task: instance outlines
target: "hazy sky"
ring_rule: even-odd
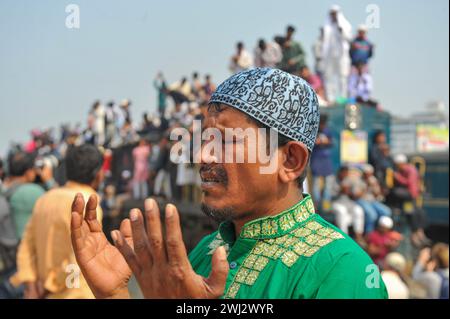
[[[217,83],[230,75],[227,66],[236,42],[241,39],[252,50],[259,38],[271,39],[276,34],[283,34],[288,23],[297,26],[296,37],[307,51],[307,63],[313,65],[311,48],[331,4],[338,3],[354,28],[366,20],[366,5],[375,4],[380,8],[380,28],[369,30],[369,36],[375,45],[375,56],[370,63],[375,85],[374,95],[386,110],[398,115],[406,115],[419,110],[430,100],[443,100],[448,108],[449,96],[449,5],[447,0],[326,1],[306,0],[283,1],[243,0],[214,1],[210,0],[123,1],[89,0],[55,1],[26,0],[0,0],[0,154],[4,154],[10,140],[25,141],[31,128],[55,126],[64,122],[85,124],[87,113],[94,99],[109,100],[132,99],[133,119],[140,119],[142,112],[155,110],[156,98],[152,83],[155,73],[161,69],[170,83],[185,75],[190,76],[193,70],[211,74]],[[80,29],[68,29],[65,25],[66,15],[65,8],[70,2],[80,6]]]

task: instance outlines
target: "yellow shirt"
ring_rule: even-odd
[[[33,282],[40,281],[45,289],[50,293],[45,298],[94,298],[76,262],[71,243],[70,229],[71,211],[71,206],[76,193],[82,193],[86,202],[91,194],[96,194],[98,198],[97,218],[101,223],[102,217],[102,211],[100,207],[100,200],[95,190],[89,186],[68,181],[64,187],[51,190],[39,198],[34,207],[32,215],[26,227],[17,255],[17,272],[11,279],[11,283],[16,286],[26,282]]]

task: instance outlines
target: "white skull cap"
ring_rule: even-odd
[[[387,216],[381,216],[379,219],[378,224],[379,226],[384,227],[390,229],[392,229],[394,225],[392,218],[391,218]]]

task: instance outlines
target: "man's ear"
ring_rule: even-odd
[[[304,144],[296,141],[290,141],[280,149],[281,155],[281,160],[279,168],[279,177],[283,183],[288,183],[297,179],[304,171],[307,167],[309,158],[309,152]]]

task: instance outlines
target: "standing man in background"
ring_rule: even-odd
[[[282,50],[282,59],[278,66],[282,70],[292,74],[298,75],[302,67],[306,65],[305,58],[305,53],[300,43],[293,40],[293,34],[295,33],[295,29],[292,25],[288,25],[286,33],[286,36],[283,41]]]
[[[362,63],[366,67],[370,58],[372,57],[373,53],[373,47],[372,43],[368,41],[367,36],[367,27],[364,25],[360,25],[358,28],[358,34],[356,38],[352,41],[350,51],[351,61],[354,68],[358,63]]]
[[[70,210],[73,199],[78,192],[87,198],[94,193],[95,204],[100,203],[96,190],[100,185],[103,179],[102,167],[103,157],[96,147],[86,144],[69,150],[66,160],[66,171],[68,182],[62,187],[51,190],[37,200],[30,220],[25,230],[17,255],[17,273],[11,278],[11,282],[15,287],[25,283],[25,298],[92,298],[93,295],[82,275],[77,278],[72,282],[68,281],[69,274],[79,272],[70,242],[70,215],[66,213]],[[87,214],[96,214],[100,223],[103,215],[99,204],[97,211],[89,206],[86,208],[91,209]]]
[[[282,58],[282,52],[280,46],[275,42],[271,42],[267,43],[263,38],[258,41],[258,45],[255,49],[255,67],[268,67],[275,68],[276,64],[280,62]]]
[[[347,93],[347,79],[350,72],[350,57],[349,53],[351,36],[351,25],[344,16],[339,6],[333,5],[330,10],[329,15],[323,27],[323,39],[322,52],[325,88],[328,102],[333,103],[338,97],[346,97]]]
[[[244,48],[244,44],[242,42],[238,42],[236,46],[236,54],[232,56],[229,68],[232,73],[237,73],[241,71],[249,69],[253,67],[253,58],[249,52]]]

